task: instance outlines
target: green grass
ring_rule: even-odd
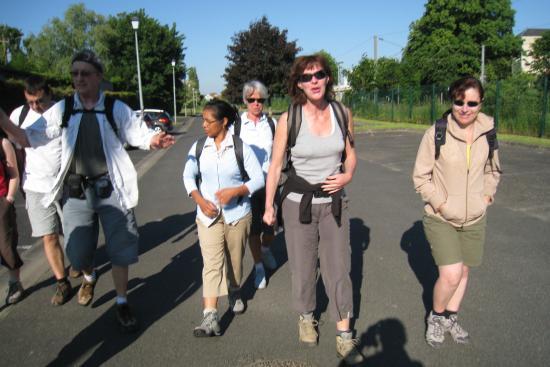
[[[355,132],[357,133],[366,132],[374,130],[413,130],[424,131],[430,126],[429,125],[400,122],[377,121],[360,118],[354,118],[355,122]],[[498,133],[498,139],[502,141],[538,147],[550,148],[550,139],[546,138],[540,138],[528,136],[505,134]]]

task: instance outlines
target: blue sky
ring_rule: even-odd
[[[185,59],[186,64],[197,68],[202,93],[219,92],[224,88],[223,72],[226,66],[227,47],[231,42],[231,37],[237,32],[248,29],[249,24],[265,15],[273,26],[288,30],[288,40],[296,40],[303,53],[311,53],[324,49],[334,56],[346,69],[356,65],[364,53],[373,57],[373,35],[379,35],[382,39],[378,45],[378,56],[400,57],[402,48],[406,45],[410,24],[423,15],[425,1],[417,0],[374,1],[370,0],[312,1],[290,0],[226,0],[192,1],[158,0],[154,1],[134,0],[96,0],[84,2],[87,8],[103,15],[114,15],[121,12],[129,12],[143,8],[149,16],[157,19],[163,24],[176,23],[178,31],[186,37],[184,44],[187,48]],[[61,0],[28,0],[22,1],[4,0],[0,14],[0,23],[21,29],[25,35],[38,32],[54,17],[62,17],[68,6],[79,1]],[[550,0],[512,0],[512,6],[516,11],[515,34],[527,28],[550,28]]]

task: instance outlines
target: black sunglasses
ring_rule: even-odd
[[[482,102],[470,101],[466,102],[462,100],[454,100],[453,103],[455,105],[461,107],[465,104],[469,107],[476,107],[480,105],[481,103]]]
[[[307,73],[305,74],[301,74],[298,79],[298,81],[303,83],[310,82],[314,76],[317,80],[321,80],[327,77],[327,73],[323,70],[320,70],[312,74]]]
[[[264,98],[247,98],[246,101],[251,104],[255,102],[257,102],[261,104],[263,104],[264,103],[266,99]]]

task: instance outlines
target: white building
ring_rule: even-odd
[[[530,55],[531,49],[532,51],[533,44],[537,39],[541,38],[543,33],[550,30],[550,29],[540,29],[528,28],[519,34],[523,41],[522,45],[521,66],[521,70],[524,72],[530,72],[531,68],[530,64],[533,62],[533,58]]]

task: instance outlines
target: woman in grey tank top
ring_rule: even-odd
[[[350,328],[350,320],[353,315],[352,285],[349,273],[351,265],[349,234],[349,217],[346,200],[342,200],[342,189],[351,182],[356,165],[356,159],[352,136],[353,129],[351,112],[333,99],[331,70],[325,58],[320,55],[298,57],[292,66],[289,85],[289,94],[296,109],[292,108],[293,116],[302,117],[298,133],[294,135],[295,131],[287,113],[283,114],[278,123],[273,146],[272,161],[266,181],[266,200],[264,222],[274,226],[276,214],[273,204],[284,161],[285,153],[290,140],[291,169],[283,191],[282,213],[285,230],[285,239],[292,278],[292,301],[294,309],[299,313],[299,341],[314,347],[318,340],[317,323],[313,316],[316,306],[317,258],[320,264],[320,270],[329,301],[329,315],[336,323],[336,352],[348,365],[363,362],[363,357],[356,347],[356,340],[352,338],[353,332]],[[335,108],[348,115],[349,131],[343,131],[336,119]],[[346,157],[342,164],[342,153]]]

